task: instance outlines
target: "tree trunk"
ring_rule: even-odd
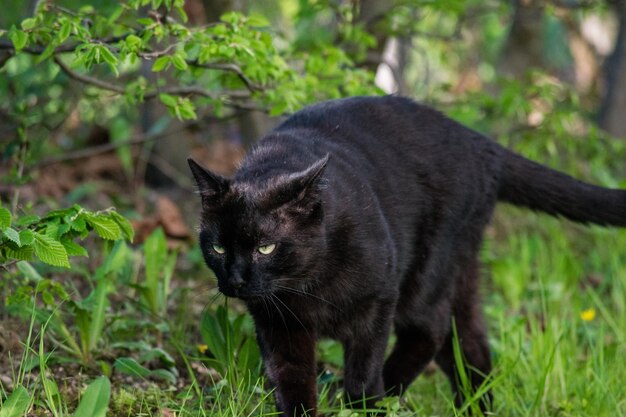
[[[618,0],[615,4],[615,10],[619,19],[619,28],[615,46],[613,51],[606,64],[605,73],[605,82],[604,95],[600,110],[599,121],[600,126],[609,133],[618,137],[626,138],[626,0]]]
[[[500,73],[509,76],[518,78],[524,75],[529,68],[534,67],[546,68],[546,63],[544,58],[543,49],[542,29],[544,9],[542,0],[514,0],[515,8],[513,20],[507,39],[501,53],[498,66]]]

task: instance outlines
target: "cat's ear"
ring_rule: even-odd
[[[200,165],[191,158],[188,158],[188,163],[197,184],[202,201],[204,207],[209,207],[219,204],[220,199],[225,193],[228,190],[229,184],[228,180],[218,175],[211,172]]]
[[[316,161],[304,170],[279,178],[273,187],[272,198],[274,204],[280,206],[288,203],[293,206],[299,205],[304,206],[318,199],[321,188],[322,175],[329,159],[328,153],[326,156]]]

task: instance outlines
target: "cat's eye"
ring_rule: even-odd
[[[212,249],[217,253],[220,254],[224,254],[225,252],[225,248],[219,245],[212,245]]]
[[[258,252],[263,255],[268,255],[272,253],[275,249],[276,248],[276,244],[272,244],[274,243],[266,245],[260,246],[258,248]]]

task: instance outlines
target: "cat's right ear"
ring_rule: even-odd
[[[210,207],[218,205],[222,196],[227,192],[229,184],[228,180],[218,175],[211,172],[200,165],[191,158],[188,158],[187,161],[197,184],[202,201],[203,207]]]

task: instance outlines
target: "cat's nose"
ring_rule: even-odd
[[[233,274],[232,278],[231,276],[230,282],[231,286],[235,289],[239,289],[243,287],[245,283],[243,279],[240,274]]]

